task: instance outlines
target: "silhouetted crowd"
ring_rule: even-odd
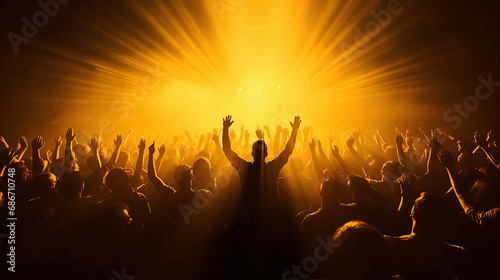
[[[500,152],[497,135],[492,132],[477,132],[468,139],[458,139],[441,129],[407,131],[396,128],[396,133],[356,129],[344,132],[314,133],[311,127],[302,127],[298,116],[286,127],[264,127],[253,134],[243,127],[232,130],[232,117],[224,117],[222,130],[214,128],[212,132],[192,135],[187,131],[172,138],[164,135],[142,138],[131,131],[112,140],[96,135],[89,143],[78,141],[72,127],[67,130],[64,141],[60,136],[48,147],[40,135],[29,144],[23,136],[18,144],[9,145],[1,136],[0,168],[2,175],[0,189],[1,233],[8,232],[6,219],[16,217],[15,272],[6,276],[28,279],[365,279],[500,279]],[[2,239],[0,246],[2,254],[9,251],[8,239]]]

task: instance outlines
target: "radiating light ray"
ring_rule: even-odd
[[[249,127],[267,124],[273,119],[278,119],[277,124],[288,125],[288,121],[274,113],[286,111],[294,115],[299,114],[312,125],[328,128],[331,124],[325,116],[340,116],[354,110],[361,113],[343,119],[342,127],[365,121],[387,123],[395,120],[392,110],[379,110],[379,114],[373,116],[374,107],[393,108],[395,112],[413,106],[411,97],[446,86],[438,81],[443,70],[454,65],[439,65],[461,53],[448,50],[453,40],[444,40],[417,52],[405,54],[400,42],[408,30],[422,22],[426,17],[408,17],[414,6],[423,4],[405,2],[403,12],[392,16],[390,23],[361,48],[345,51],[340,47],[344,42],[354,46],[355,28],[363,29],[367,23],[374,20],[370,12],[379,10],[387,6],[387,1],[284,1],[245,0],[231,10],[223,11],[224,20],[220,18],[212,0],[194,1],[154,1],[142,2],[126,2],[126,16],[117,11],[106,11],[107,16],[89,17],[75,15],[75,20],[87,31],[79,35],[70,33],[74,48],[60,48],[43,41],[33,42],[34,46],[59,58],[49,63],[60,68],[57,79],[59,87],[55,89],[37,89],[44,98],[52,98],[51,90],[58,90],[61,104],[71,104],[73,111],[68,113],[88,130],[99,129],[99,119],[110,119],[118,131],[133,126],[144,127],[144,131],[160,126],[170,132],[183,131],[187,126],[200,131],[220,126],[220,117],[231,112],[236,121]],[[147,89],[143,100],[134,100],[132,94],[134,89],[143,85],[145,78],[154,86]]]

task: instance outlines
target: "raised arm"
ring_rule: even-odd
[[[89,145],[92,155],[95,156],[97,164],[97,166],[96,170],[101,170],[102,166],[102,164],[99,152],[100,150],[100,145],[99,141],[96,137],[92,137],[90,142]]]
[[[66,135],[66,144],[65,155],[65,159],[64,163],[66,167],[68,167],[73,170],[76,170],[77,168],[75,157],[74,153],[72,149],[72,142],[75,140],[76,134],[74,134],[72,126],[67,130]]]
[[[165,144],[163,144],[159,147],[161,148],[158,148],[159,154],[155,162],[155,166],[156,170],[159,170],[164,157],[166,151],[166,147]]]
[[[55,162],[59,157],[60,156],[59,153],[60,146],[62,145],[62,139],[63,138],[59,137],[55,139],[55,146],[54,151],[52,155],[52,162]]]
[[[196,147],[196,151],[199,152],[197,151],[201,151],[201,149],[205,140],[205,134],[203,133],[201,133],[199,137],[198,143]]]
[[[428,144],[430,148],[429,156],[427,160],[427,170],[425,174],[425,176],[430,176],[428,175],[432,174],[435,169],[436,164],[438,164],[437,152],[440,147],[440,143],[434,135],[428,142]]]
[[[158,191],[162,196],[163,198],[167,199],[171,197],[174,193],[175,192],[172,188],[167,185],[158,177],[155,169],[154,160],[155,146],[155,142],[153,142],[151,146],[149,148],[148,171],[148,177],[153,185]]]
[[[387,141],[385,139],[382,135],[380,131],[381,130],[377,128],[376,132],[376,136],[378,136],[378,139],[381,146],[385,144],[386,144]]]
[[[418,195],[417,191],[415,189],[412,185],[412,177],[408,175],[404,175],[401,179],[400,184],[400,194],[401,194],[399,207],[398,208],[398,212],[403,213],[404,213],[403,217],[407,217],[410,215],[412,206]]]
[[[130,129],[126,136],[124,137],[122,146],[128,147],[127,144],[131,134],[132,134],[133,130],[134,129]]]
[[[335,158],[343,170],[343,171],[345,175],[349,175],[351,172],[346,163],[340,154],[339,149],[337,145],[333,145],[332,149],[331,147],[333,157]]]
[[[40,156],[40,150],[45,144],[42,137],[38,136],[32,140],[32,151],[33,165],[33,169],[32,171],[34,176],[39,174],[43,172],[43,161],[41,157]]]
[[[294,121],[292,124],[290,121],[290,124],[292,128],[292,132],[288,141],[286,145],[285,150],[288,155],[291,155],[295,146],[297,135],[297,133],[301,123],[301,121],[300,117],[296,116],[295,115]]]
[[[489,132],[488,133],[486,138],[480,135],[478,131],[477,130],[474,134],[474,141],[477,146],[479,146],[475,149],[474,153],[475,152],[479,149],[480,149],[484,152],[488,159],[495,167],[499,168],[499,163],[493,152],[493,150],[488,146],[488,142],[490,137],[491,131]]]
[[[366,161],[365,159],[360,156],[353,146],[355,142],[355,139],[352,135],[346,142],[348,148],[351,153],[356,160],[361,166],[363,170],[365,176],[373,179],[377,178],[378,173],[377,175],[375,172],[372,168]]]
[[[457,197],[464,211],[467,213],[467,209],[472,205],[470,198],[466,194],[464,190],[464,186],[462,184],[455,166],[455,160],[451,154],[446,150],[440,151],[438,156],[440,162],[446,167],[449,176],[450,182]]]
[[[25,137],[23,135],[20,139],[19,143],[20,147],[15,153],[16,160],[19,161],[23,158],[24,154],[26,151],[28,147],[28,143]]]
[[[309,147],[311,154],[311,158],[313,165],[313,167],[317,175],[319,181],[321,181],[325,176],[323,172],[324,168],[321,164],[319,160],[315,151],[316,143],[314,138],[312,138],[310,144],[309,142]]]
[[[220,145],[219,137],[217,134],[213,134],[211,138],[215,144],[215,149],[210,159],[211,167],[212,165],[212,170],[218,174],[218,172],[222,164],[223,160],[223,154],[222,149]]]
[[[140,180],[140,176],[142,172],[143,167],[143,163],[144,151],[146,147],[146,142],[144,138],[141,138],[138,146],[139,150],[138,156],[134,173],[132,180],[132,186],[136,189],[139,185]]]
[[[409,170],[411,171],[409,172],[413,172],[413,170],[410,165],[407,158],[403,148],[403,142],[404,140],[402,134],[398,134],[400,133],[396,134],[395,139],[397,151],[397,155],[399,162],[403,167],[404,169]]]
[[[115,165],[118,158],[119,153],[120,153],[122,142],[122,137],[121,135],[117,135],[117,137],[114,141],[115,148],[112,155],[111,155],[110,159],[106,165],[109,168],[107,169],[112,169],[114,165]]]
[[[430,138],[429,136],[422,127],[418,127],[419,132],[424,136],[427,141],[431,139]]]
[[[5,167],[7,166],[14,160],[15,156],[15,149],[11,147],[4,149],[0,152],[0,175],[2,175]]]
[[[235,121],[232,121],[232,116],[228,115],[227,117],[223,119],[223,142],[222,149],[224,153],[228,159],[233,165],[237,165],[244,160],[237,155],[231,148],[231,143],[229,133],[229,128],[233,123]]]
[[[451,154],[445,150],[444,150],[439,153],[439,159],[445,166],[448,171],[449,176],[451,184],[456,195],[466,215],[476,224],[480,226],[485,226],[489,228],[495,227],[499,224],[500,216],[500,208],[496,207],[488,210],[489,209],[484,210],[478,209],[473,205],[473,201],[468,195],[464,188],[463,184],[455,168],[455,160]]]
[[[322,147],[321,141],[318,140],[318,151],[319,157],[321,161],[323,166],[325,166],[327,170],[329,170],[332,174],[337,173],[332,164],[326,155]]]

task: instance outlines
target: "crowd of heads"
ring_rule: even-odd
[[[231,129],[232,122],[230,115],[223,120],[223,130],[192,134],[188,130],[178,135],[145,138],[132,132],[112,139],[77,139],[72,128],[67,129],[64,142],[60,137],[47,146],[40,135],[29,144],[23,136],[18,143],[8,143],[1,137],[0,167],[2,171],[0,186],[0,209],[4,218],[8,215],[11,197],[15,191],[16,215],[19,221],[17,229],[17,259],[19,274],[37,279],[110,279],[123,268],[138,279],[460,279],[498,279],[500,275],[496,266],[500,258],[500,151],[496,133],[477,133],[461,140],[442,129],[425,129],[386,131],[353,129],[345,132],[333,131],[314,134],[312,127],[302,126],[300,118],[296,117],[289,130],[281,127],[257,129],[255,136],[242,127],[240,133]],[[15,190],[8,187],[15,180]]]

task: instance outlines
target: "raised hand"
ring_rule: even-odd
[[[454,168],[455,164],[455,160],[453,156],[446,150],[443,150],[438,153],[438,158],[441,163],[447,168],[450,169]]]
[[[219,136],[216,134],[212,134],[212,141],[213,139],[214,143],[218,144],[216,143],[220,143],[219,140]]]
[[[406,145],[409,146],[407,147],[411,149],[413,145],[414,141],[414,138],[409,136],[407,136],[406,139]]]
[[[249,129],[245,129],[244,135],[245,141],[248,141],[250,136],[250,134],[248,130]]]
[[[232,117],[233,116],[229,115],[224,118],[223,119],[223,128],[228,129],[234,122],[233,120],[232,122]]]
[[[123,141],[122,137],[119,133],[114,141],[115,146],[117,146],[117,147],[122,145],[122,141]]]
[[[50,163],[52,162],[50,158],[51,158],[52,152],[50,150],[46,150],[45,154],[46,156],[46,160]]]
[[[154,154],[155,152],[155,142],[153,142],[149,147],[149,152],[150,156]]]
[[[32,140],[32,148],[35,150],[40,150],[45,144],[45,142],[44,142],[42,137],[40,136],[38,136]]]
[[[161,148],[158,148],[159,152],[159,156],[162,157],[163,157],[166,151],[166,147],[165,144],[163,144],[159,147]]]
[[[355,140],[358,139],[358,141],[361,135],[361,131],[358,127],[358,129],[355,129],[352,134],[352,136]]]
[[[54,140],[56,148],[61,146],[62,144],[62,139],[59,135],[58,138],[57,138]]]
[[[71,127],[69,128],[68,129],[66,133],[66,142],[69,144],[70,143],[75,139],[76,135],[75,133],[74,135],[73,128]]]
[[[236,134],[234,130],[233,129],[231,130],[230,131],[229,133],[230,139],[234,140],[232,139],[236,138]]]
[[[403,137],[401,133],[397,133],[399,134],[396,134],[395,139],[396,145],[401,146],[402,146],[404,141]]]
[[[493,130],[489,130],[487,133],[486,141],[489,142],[495,141],[497,135],[496,131],[494,132]]]
[[[340,156],[340,152],[338,147],[337,145],[333,145],[331,149],[332,150],[332,154],[334,157],[338,157]]]
[[[146,140],[143,138],[141,138],[138,146],[139,152],[144,152],[144,151],[146,147]]]
[[[316,142],[315,144],[315,140],[316,139],[312,138],[310,144],[309,142],[309,146],[310,150],[314,151],[315,150]]]
[[[96,153],[98,152],[100,148],[100,144],[97,138],[96,137],[92,137],[90,143],[88,144],[94,154],[98,154]]]
[[[474,143],[479,146],[482,147],[486,147],[488,139],[480,134],[478,131],[475,131],[474,136]],[[489,133],[488,134],[489,136]]]
[[[411,190],[411,176],[405,175],[401,177],[400,184],[400,190],[402,194],[407,193],[409,193]]]
[[[299,129],[301,122],[301,120],[299,116],[295,116],[293,124],[291,121],[290,124],[292,128],[292,130],[297,131]]]
[[[321,140],[320,142],[318,139],[317,143],[318,141],[318,149],[321,150],[322,148]]]
[[[262,130],[258,129],[255,131],[257,138],[258,136],[259,141],[260,140],[264,139],[264,134]]]
[[[487,143],[494,142],[494,135],[495,135],[492,130],[489,130],[486,137],[486,141]]]
[[[20,142],[19,142],[21,149],[26,149],[28,147],[28,143],[25,137],[23,136],[20,137]]]
[[[353,148],[353,146],[355,142],[355,140],[353,136],[351,136],[347,139],[346,143],[348,148]]]

